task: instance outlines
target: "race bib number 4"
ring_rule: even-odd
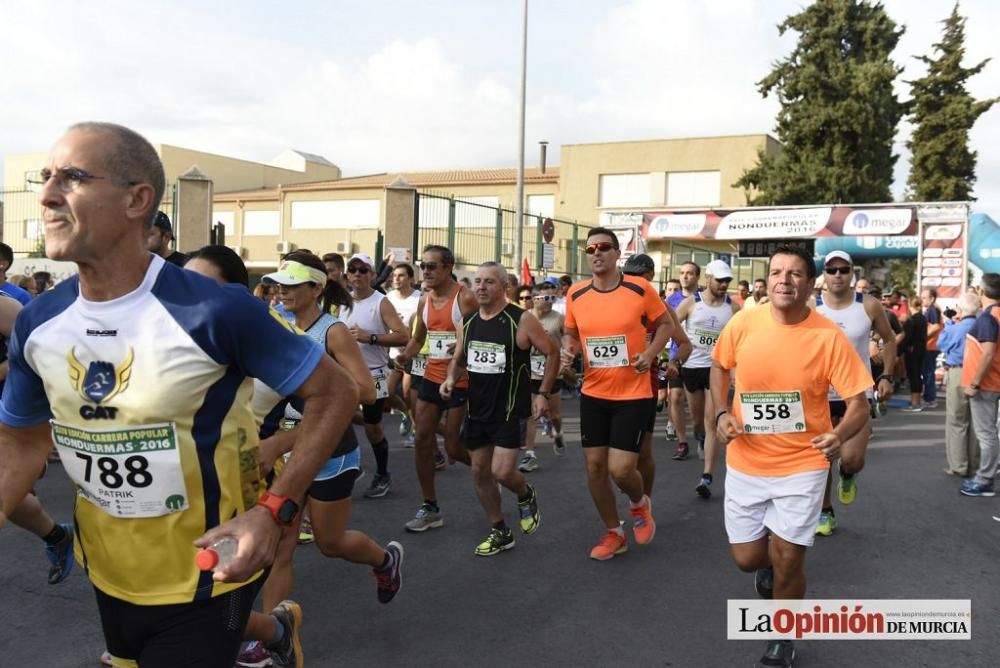
[[[76,484],[79,494],[111,516],[122,518],[143,518],[156,517],[188,509],[188,501],[177,440],[175,425],[171,423],[147,425],[118,429],[86,429],[53,421],[51,425],[53,439],[67,474]]]
[[[740,393],[741,412],[744,431],[749,434],[771,434],[805,432],[806,426],[801,395],[799,391],[779,391],[777,392],[746,392]]]
[[[386,367],[379,367],[379,368],[371,370],[371,376],[375,385],[376,395],[376,400],[380,399],[384,399],[389,396],[388,387],[388,375]]]
[[[629,365],[628,353],[625,335],[603,337],[588,337],[585,341],[588,363],[591,368],[601,368],[624,367]]]
[[[454,356],[452,352],[454,346],[457,342],[457,333],[453,331],[428,331],[429,343],[429,359],[450,359]]]
[[[505,347],[500,344],[477,341],[469,341],[467,367],[469,371],[481,374],[498,374],[503,373],[506,363]]]
[[[542,355],[532,355],[530,358],[530,371],[532,376],[538,376],[540,377],[544,375],[546,364],[546,356]]]
[[[423,355],[418,355],[412,359],[410,374],[416,376],[423,376],[425,372],[427,361],[427,356]]]

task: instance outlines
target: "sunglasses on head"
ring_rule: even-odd
[[[840,267],[826,267],[824,270],[826,274],[830,275],[834,275],[838,274],[845,275],[852,273],[852,268],[849,266],[842,266]]]
[[[436,262],[420,262],[418,266],[423,271],[434,271],[438,268],[439,264]]]
[[[592,255],[598,252],[608,252],[614,249],[614,245],[610,242],[596,242],[598,243],[588,244],[585,248],[585,254]]]
[[[353,274],[358,273],[363,275],[369,273],[370,269],[365,265],[351,265],[353,266],[348,266],[347,271],[349,274]]]

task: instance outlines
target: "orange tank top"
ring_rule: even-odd
[[[422,316],[427,330],[428,356],[424,379],[437,384],[443,383],[447,376],[447,368],[453,356],[454,346],[457,342],[457,332],[462,323],[462,315],[458,299],[461,289],[461,285],[456,285],[454,292],[443,308],[435,308],[432,293],[427,296]],[[455,387],[468,387],[468,376],[463,372]]]

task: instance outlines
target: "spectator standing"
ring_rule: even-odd
[[[1000,337],[1000,274],[988,273],[982,276],[981,304],[983,308],[967,337],[963,361],[962,384],[965,394],[970,397],[970,406],[973,426],[980,445],[980,465],[973,478],[964,482],[959,490],[963,495],[991,497],[995,495],[994,484],[1000,451],[997,427],[998,401],[1000,397],[1000,356],[996,355],[997,342]]]
[[[966,477],[979,467],[980,460],[979,443],[971,424],[970,409],[970,399],[965,393],[961,385],[966,338],[975,323],[980,304],[978,296],[967,293],[958,301],[960,319],[957,323],[950,320],[946,321],[938,339],[938,346],[944,357],[946,384],[946,426],[945,439],[947,463],[946,474]]]
[[[936,369],[939,353],[938,338],[943,327],[941,311],[936,305],[937,291],[933,288],[923,288],[920,299],[923,307],[923,314],[927,321],[927,346],[924,356],[922,373],[923,377],[923,405],[927,408],[933,408],[937,407],[936,394]]]
[[[923,386],[923,368],[927,342],[927,321],[921,311],[921,304],[917,302],[907,318],[903,322],[904,335],[903,342],[903,349],[912,405],[901,410],[905,412],[921,412],[923,408],[921,402],[921,397]]]
[[[31,300],[31,296],[28,291],[8,281],[6,273],[10,268],[14,260],[13,252],[10,246],[4,243],[0,243],[0,293],[15,299],[23,305],[28,304]]]

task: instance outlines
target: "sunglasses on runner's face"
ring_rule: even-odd
[[[610,242],[598,242],[596,243],[587,245],[585,248],[585,254],[592,255],[598,252],[608,252],[614,249],[614,245]]]
[[[355,265],[351,266],[348,266],[347,271],[349,274],[353,274],[358,273],[363,275],[369,273],[369,268],[365,265]]]
[[[529,294],[524,294],[519,296],[519,301],[531,300],[532,298],[533,297]]]
[[[839,274],[843,275],[847,275],[851,273],[852,269],[850,266],[842,266],[840,267],[828,267],[824,270],[826,274],[833,275]]]
[[[533,297],[534,301],[549,302],[553,302],[556,300],[556,296],[551,294],[547,295],[540,294]]]
[[[420,262],[418,266],[423,272],[430,271],[434,271],[438,268],[439,264],[436,262]]]

